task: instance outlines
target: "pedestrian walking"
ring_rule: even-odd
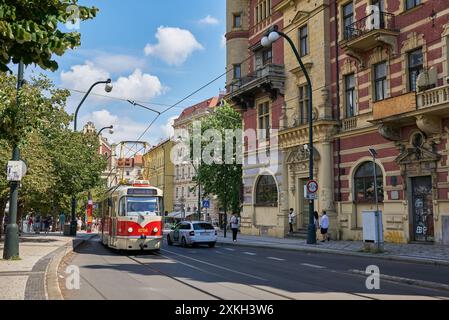
[[[36,234],[39,234],[41,230],[41,217],[40,213],[37,213],[35,218],[34,221],[34,228],[33,228]]]
[[[81,231],[82,225],[82,221],[80,217],[78,217],[77,221],[78,231]]]
[[[59,217],[59,222],[60,232],[62,233],[64,232],[65,218],[66,220],[65,215],[63,212],[62,212]]]
[[[314,211],[314,220],[315,232],[315,236],[317,240],[316,232],[320,230],[319,215],[317,211]]]
[[[47,234],[48,234],[50,225],[50,217],[47,216],[44,220],[44,233]]]
[[[31,233],[31,231],[33,223],[33,214],[30,214],[28,218],[27,225],[27,232],[30,233]]]
[[[289,228],[289,233],[293,233],[293,225],[295,221],[296,213],[295,213],[293,208],[290,208],[290,211],[288,216]]]
[[[320,223],[321,232],[322,236],[322,241],[320,242],[325,242],[326,240],[330,241],[330,237],[328,235],[329,223],[329,219],[327,215],[326,211],[323,211]]]
[[[237,240],[237,235],[239,228],[238,218],[236,214],[234,212],[232,216],[231,215],[230,223],[233,236],[233,242],[236,242]]]

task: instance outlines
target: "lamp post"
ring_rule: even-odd
[[[107,129],[109,129],[109,133],[112,134],[114,133],[113,126],[112,124],[111,126],[105,127],[100,130],[97,134],[97,137],[99,137],[102,132],[103,131]]]
[[[6,227],[4,250],[3,254],[3,258],[6,260],[14,258],[19,257],[19,229],[17,223],[17,212],[18,194],[18,190],[20,183],[19,181],[10,181],[10,197],[8,223]],[[18,67],[17,95],[16,102],[17,100],[17,107],[19,107],[19,94],[24,82],[24,63],[20,60]],[[17,143],[14,143],[12,155],[12,161],[20,161],[20,151]]]
[[[74,132],[78,131],[77,130],[77,119],[79,110],[86,99],[94,87],[100,84],[105,84],[105,90],[107,93],[111,92],[113,88],[111,79],[107,79],[109,80],[95,82],[88,90],[78,106],[75,112],[74,121]],[[77,227],[76,212],[76,195],[74,194],[72,195],[71,212],[70,237],[71,236],[76,236]]]
[[[269,47],[276,41],[281,37],[287,40],[293,51],[303,72],[306,79],[308,88],[307,87],[308,95],[308,111],[309,133],[309,180],[313,181],[314,159],[313,132],[313,120],[312,83],[309,74],[302,61],[299,53],[290,37],[289,37],[284,33],[278,30],[278,26],[276,25],[268,30],[266,34],[261,40],[261,44],[265,47]],[[309,200],[309,222],[307,238],[307,244],[316,244],[316,233],[314,221],[314,200]]]

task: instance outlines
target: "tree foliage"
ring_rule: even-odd
[[[0,122],[0,163],[4,168],[11,155],[12,146],[11,139],[19,139],[21,146],[21,158],[27,163],[28,171],[21,183],[19,194],[19,205],[24,210],[37,210],[48,213],[58,210],[70,210],[70,195],[79,193],[102,184],[101,173],[106,167],[106,160],[98,153],[99,147],[99,141],[95,134],[74,133],[70,128],[71,117],[65,110],[66,101],[69,94],[66,90],[57,89],[46,77],[41,76],[33,79],[20,90],[20,111],[15,114],[16,122],[21,124],[19,130],[12,127],[2,118]],[[15,77],[0,73],[0,97],[5,98],[0,100],[0,115],[13,111],[14,103]],[[9,188],[6,179],[6,171],[2,170],[0,177],[0,204],[7,201]],[[23,140],[19,135],[23,133]]]
[[[60,56],[64,54],[67,49],[73,49],[80,46],[81,41],[79,32],[63,32],[57,27],[62,23],[73,22],[74,12],[82,21],[94,18],[96,16],[98,9],[93,7],[78,6],[78,0],[0,0],[0,71],[9,71],[8,63],[18,63],[22,60],[25,65],[36,64],[42,68],[54,71],[58,68],[57,62],[52,59],[53,54]]]
[[[226,103],[224,106],[217,108],[214,114],[206,118],[201,121],[201,127],[202,137],[207,130],[217,130],[221,138],[221,148],[217,148],[221,155],[222,163],[206,163],[203,161],[199,167],[197,179],[198,179],[205,193],[216,195],[223,210],[239,213],[240,211],[242,183],[242,165],[237,162],[241,157],[239,145],[235,138],[231,141],[227,141],[226,136],[226,130],[241,130],[242,126],[241,115]],[[226,143],[232,143],[232,162],[225,161],[226,157]],[[206,148],[212,141],[202,140],[202,154],[210,149]]]

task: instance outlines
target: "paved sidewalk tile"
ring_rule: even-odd
[[[20,237],[19,250],[20,260],[14,261],[7,261],[2,259],[4,242],[0,242],[0,300],[11,300],[36,299],[41,300],[46,298],[45,289],[45,274],[47,267],[54,255],[67,246],[72,244],[74,238],[62,236],[60,233],[49,233],[48,235],[42,234],[24,234]],[[76,239],[82,239],[87,236],[85,233],[79,233]]]

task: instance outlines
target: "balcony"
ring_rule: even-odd
[[[417,93],[417,101],[418,109],[423,109],[428,108],[435,107],[447,104],[449,105],[449,85],[439,87]]]
[[[416,100],[416,96],[414,92],[390,98],[373,103],[373,119],[374,121],[392,117],[400,115],[417,109]]]
[[[266,92],[270,93],[272,99],[276,98],[278,94],[284,94],[284,86],[286,77],[285,74],[285,69],[283,65],[268,64],[241,78],[234,80],[229,86],[228,98],[232,99],[235,103],[243,105],[247,108],[250,107],[254,107],[254,97],[256,93]]]
[[[357,21],[345,28],[344,32],[345,40],[341,41],[340,43],[343,48],[348,51],[359,52],[364,52],[380,45],[387,44],[393,47],[393,51],[397,53],[397,43],[396,38],[400,32],[395,27],[395,16],[392,14],[384,12],[374,12],[369,15]]]

